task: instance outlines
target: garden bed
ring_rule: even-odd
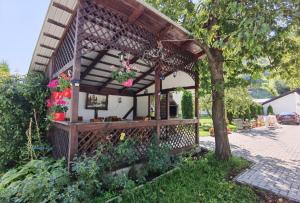
[[[130,190],[123,191],[123,194],[109,200],[108,202],[258,202],[259,198],[250,187],[236,184],[229,179],[230,175],[235,174],[248,167],[250,163],[240,158],[234,157],[227,162],[223,162],[217,161],[212,153],[210,153],[201,158],[201,156],[192,156],[184,161],[172,170],[162,175],[143,185]],[[93,202],[99,202],[100,198],[96,198]]]

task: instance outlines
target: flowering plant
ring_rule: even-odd
[[[58,82],[61,90],[63,91],[64,90],[71,87],[70,81],[70,77],[64,73],[60,74]]]
[[[53,79],[55,80],[51,80],[47,86],[49,88],[54,90],[55,91],[59,91],[59,83],[58,79]]]
[[[58,79],[51,80],[47,86],[49,88],[55,91],[59,91],[59,92],[71,87],[70,81],[70,77],[64,73],[63,73],[59,75]]]
[[[126,81],[135,77],[136,75],[135,70],[134,72],[135,68],[130,64],[129,65],[129,61],[123,61],[122,64],[124,68],[123,70],[115,71],[112,72],[112,78],[120,83],[122,83]]]
[[[59,100],[56,102],[51,104],[50,107],[52,112],[56,113],[63,112],[67,112],[68,108],[67,104],[69,104],[65,101],[63,100]]]

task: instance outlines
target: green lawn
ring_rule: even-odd
[[[189,161],[185,162],[181,165],[179,170],[176,170],[172,173],[166,175],[151,183],[148,183],[143,187],[133,191],[126,192],[117,202],[126,202],[130,203],[141,202],[179,202],[177,203],[187,202],[191,203],[196,202],[223,202],[243,202],[247,203],[258,202],[258,198],[252,189],[246,186],[241,186],[236,184],[229,180],[230,174],[235,174],[245,168],[250,164],[246,161],[236,157],[231,158],[231,160],[227,162],[223,162],[217,161],[212,153],[209,153],[206,157],[196,161]]]
[[[200,124],[201,122],[200,131],[200,135],[201,137],[210,136],[209,131],[209,130],[213,125],[212,119],[209,117],[200,117]],[[233,131],[235,132],[237,129],[235,125],[229,124],[228,123],[228,128],[229,128]]]

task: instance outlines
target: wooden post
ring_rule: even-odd
[[[133,98],[133,120],[135,120],[137,116],[137,98],[135,95]]]
[[[72,92],[72,96],[70,110],[71,111],[70,120],[71,123],[75,123],[78,122],[78,114],[79,92],[80,71],[81,67],[81,51],[78,46],[80,44],[80,40],[78,37],[80,33],[80,30],[82,25],[80,21],[80,4],[77,9],[76,20],[75,41],[73,58],[73,62],[72,79],[71,78],[72,84],[71,90]],[[70,164],[76,154],[77,154],[78,150],[78,131],[75,125],[70,124],[69,141],[68,162],[68,167],[70,170]]]
[[[155,72],[155,117],[157,125],[156,126],[157,141],[159,141],[160,133],[160,122],[161,118],[160,113],[160,103],[161,87],[161,83],[159,70],[156,67]]]
[[[50,81],[52,79],[53,71],[53,61],[55,56],[53,54],[52,57],[50,59],[48,69],[48,77]]]
[[[67,161],[68,163],[68,171],[72,170],[71,169],[71,163],[78,151],[78,133],[77,126],[75,125],[70,125],[69,136],[69,145]]]
[[[151,119],[150,104],[151,106],[150,95],[148,95],[148,96],[148,117]]]
[[[195,144],[198,145],[199,145],[199,76],[197,71],[196,70],[195,77],[195,117],[198,121],[195,126]]]
[[[166,119],[169,120],[170,116],[170,101],[169,96],[170,98],[169,90],[166,94]]]

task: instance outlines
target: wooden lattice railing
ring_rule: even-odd
[[[160,143],[168,145],[174,152],[191,147],[196,143],[196,139],[198,139],[198,134],[196,131],[198,123],[198,120],[194,119],[188,120],[166,120],[136,121],[107,122],[97,123],[56,123],[52,129],[50,135],[53,146],[53,155],[56,157],[60,157],[64,156],[71,160],[74,155],[69,153],[83,154],[84,153],[91,153],[101,144],[105,144],[109,143],[114,145],[120,142],[121,134],[125,135],[125,139],[132,138],[136,141],[136,147],[139,157],[142,158],[145,154],[147,147],[155,135]]]
[[[52,145],[52,153],[54,158],[60,158],[64,157],[66,158],[68,157],[69,149],[69,136],[70,134],[69,127],[65,125],[59,124],[56,123],[56,124],[51,127],[49,133],[49,140]]]

